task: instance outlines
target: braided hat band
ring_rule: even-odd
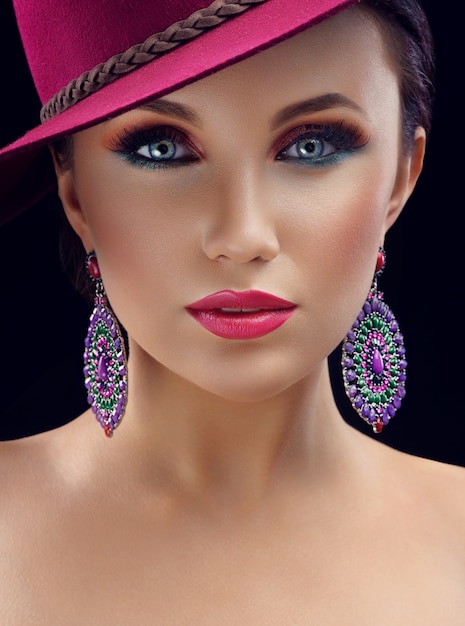
[[[176,22],[163,31],[152,35],[142,43],[133,46],[124,52],[113,56],[108,61],[99,64],[72,81],[52,97],[42,108],[40,114],[40,119],[42,123],[67,109],[73,105],[124,75],[129,73],[150,62],[161,55],[197,37],[207,30],[214,28],[227,20],[244,12],[255,5],[264,3],[268,0],[216,0],[207,7],[196,11],[186,19]]]

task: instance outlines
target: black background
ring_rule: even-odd
[[[401,410],[379,437],[389,445],[419,455],[465,466],[465,416],[463,387],[465,323],[463,309],[463,278],[464,252],[462,219],[463,207],[463,130],[464,74],[459,17],[451,9],[446,13],[438,0],[425,0],[423,4],[430,20],[436,43],[437,65],[437,92],[433,124],[424,171],[414,194],[399,220],[388,235],[386,245],[388,266],[379,284],[402,327],[408,352],[408,395]],[[0,260],[3,278],[1,284],[0,439],[11,439],[53,428],[74,418],[87,407],[82,382],[82,345],[87,325],[88,306],[74,291],[62,273],[57,250],[57,226],[55,214],[45,205],[22,216],[0,229]],[[2,66],[0,144],[4,145],[35,125],[40,104],[35,93],[19,42],[10,2],[3,0],[0,6],[0,47]],[[345,418],[357,428],[369,432],[366,426],[353,412],[343,394],[338,365],[339,354],[336,350],[331,362],[338,403]]]

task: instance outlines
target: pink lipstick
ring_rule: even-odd
[[[254,339],[268,334],[280,327],[294,312],[296,308],[295,304],[271,294],[259,291],[253,291],[237,292],[229,290],[225,290],[207,296],[187,306],[187,310],[191,316],[210,332],[220,337],[228,339]]]

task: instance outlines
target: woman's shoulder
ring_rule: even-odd
[[[443,501],[444,504],[449,501],[462,507],[465,514],[465,498],[461,497],[465,492],[465,467],[449,463],[408,454],[403,453],[399,453],[402,457],[402,463],[403,469],[407,474],[406,479],[408,478],[420,491],[430,495],[436,501]]]
[[[4,502],[9,494],[14,495],[21,488],[25,492],[28,488],[45,479],[46,474],[50,473],[51,465],[54,455],[52,451],[55,447],[54,443],[57,437],[55,431],[50,431],[18,439],[0,442],[0,496]]]
[[[82,429],[82,420],[76,420],[52,430],[19,439],[4,441],[0,441],[0,501],[4,501],[10,497],[17,500],[17,493],[39,492],[43,489],[50,491],[62,481],[76,463],[76,458],[82,445],[82,438],[79,434]]]
[[[465,565],[465,467],[412,455],[397,451],[392,451],[392,455],[396,469],[393,480],[394,484],[394,490],[398,491],[399,500],[405,511],[410,511],[413,518],[417,517],[420,526],[427,529],[436,536],[442,536],[450,542],[462,557]]]
[[[465,564],[465,467],[423,457],[402,451],[368,437],[363,437],[367,463],[371,467],[370,475],[372,479],[369,483],[373,492],[373,497],[378,498],[382,501],[384,514],[396,523],[400,520],[411,530],[418,528],[418,539],[435,536],[441,542],[441,537],[452,543]]]

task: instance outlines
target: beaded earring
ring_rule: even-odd
[[[86,257],[86,269],[95,286],[94,308],[91,315],[85,343],[84,358],[84,369],[85,385],[88,393],[87,399],[106,436],[111,437],[115,428],[119,425],[124,415],[127,401],[127,362],[124,342],[118,322],[109,305],[104,288],[96,255],[92,250]]]
[[[345,391],[353,407],[360,417],[372,426],[374,433],[380,433],[400,407],[405,396],[406,366],[404,340],[395,316],[383,299],[383,294],[377,291],[377,280],[385,267],[385,250],[380,248],[378,254],[375,272],[370,292],[357,318],[342,343],[342,369]]]

